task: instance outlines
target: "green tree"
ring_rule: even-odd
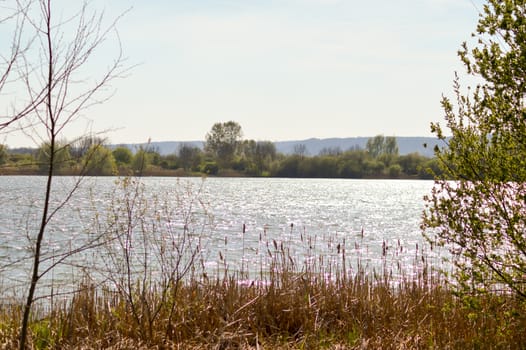
[[[132,169],[135,173],[140,175],[150,167],[151,163],[151,153],[147,150],[142,147],[141,146],[134,156],[131,165]]]
[[[10,153],[7,160],[10,164],[11,163],[19,168],[31,166],[35,164],[35,159],[33,154],[31,153],[22,153],[16,152],[18,153]]]
[[[367,152],[372,156],[370,157],[376,158],[380,156],[383,152],[384,148],[385,137],[382,135],[378,135],[376,136],[367,140],[366,148]]]
[[[293,150],[293,154],[296,155],[303,157],[307,156],[308,154],[308,150],[306,145],[302,143],[300,144],[298,144],[294,145]]]
[[[222,167],[229,167],[234,157],[239,151],[242,138],[242,128],[237,122],[233,121],[222,123],[215,123],[210,132],[206,134],[205,151],[212,155]]]
[[[114,175],[117,173],[117,166],[111,150],[101,145],[94,145],[89,148],[84,156],[85,173],[89,175],[99,175],[103,176]]]
[[[318,156],[312,158],[312,165],[311,174],[309,174],[309,177],[324,178],[335,178],[339,176],[339,172],[338,159],[334,156]]]
[[[398,178],[400,175],[402,171],[402,167],[398,164],[393,164],[388,167],[387,172],[390,178]]]
[[[7,150],[7,146],[0,144],[0,165],[6,164],[8,156]]]
[[[254,175],[261,176],[264,172],[269,170],[271,162],[276,158],[277,153],[276,148],[274,143],[269,141],[265,141],[245,140],[242,144],[243,151],[243,155],[248,163],[248,167],[247,171],[249,175]]]
[[[122,146],[115,148],[112,152],[114,158],[117,163],[117,165],[130,165],[133,158],[133,154],[129,148]]]
[[[159,166],[161,162],[161,156],[158,147],[147,147],[146,150],[147,151],[149,160],[152,165]]]
[[[301,176],[300,171],[300,166],[304,157],[296,154],[289,156],[284,158],[280,163],[276,170],[276,176],[281,177],[291,177],[293,178]]]
[[[39,168],[42,174],[47,174],[51,169],[53,173],[59,173],[66,169],[70,167],[71,156],[69,144],[65,141],[61,142],[55,141],[53,147],[51,147],[50,143],[45,143],[40,146],[38,150],[37,156],[37,160]]]
[[[384,153],[388,155],[391,155],[396,156],[399,154],[399,150],[397,142],[395,137],[386,137],[384,143]]]
[[[256,143],[255,156],[255,162],[260,175],[265,172],[269,172],[272,162],[276,159],[277,153],[276,147],[274,143],[270,141],[259,141]]]
[[[167,155],[161,156],[160,167],[164,169],[175,169],[179,168],[179,160],[176,154],[174,152],[173,154],[169,154]]]
[[[424,164],[428,159],[418,153],[409,153],[411,154],[404,155],[399,157],[397,162],[401,167],[404,173],[410,176],[414,176],[418,174]]]
[[[432,130],[448,147],[436,148],[435,152],[444,173],[437,181],[432,193],[427,197],[423,225],[424,233],[429,240],[450,249],[452,263],[456,268],[452,275],[463,292],[474,292],[508,289],[526,299],[526,123],[525,97],[526,91],[526,0],[490,0],[484,7],[474,36],[479,39],[472,49],[465,42],[458,54],[471,75],[481,82],[473,89],[463,93],[457,76],[454,85],[456,104],[444,97],[442,101],[447,128],[453,137],[447,142],[444,129],[437,123],[432,124]],[[446,179],[457,179],[453,183]]]
[[[208,175],[217,175],[218,171],[219,173],[219,168],[216,162],[212,161],[207,161],[202,165],[201,172]]]
[[[367,152],[374,158],[384,158],[381,160],[387,160],[386,164],[389,164],[395,156],[398,156],[399,149],[398,148],[397,142],[395,137],[386,137],[382,135],[378,135],[374,137],[367,140],[366,148]]]
[[[338,146],[336,147],[325,147],[320,150],[318,154],[320,156],[339,156],[343,153],[340,147]]]
[[[202,156],[202,152],[200,148],[187,144],[180,144],[178,151],[178,156],[180,164],[185,170],[193,169],[197,169],[201,161]]]
[[[106,139],[95,135],[87,135],[74,140],[70,145],[70,153],[73,158],[79,159],[85,156],[93,146],[106,144]]]
[[[358,149],[354,149],[345,152],[340,158],[339,171],[340,177],[349,178],[362,178],[365,173],[365,169],[364,162],[369,158],[369,154],[364,150]]]
[[[370,176],[376,176],[374,177],[382,176],[384,175],[385,165],[383,162],[377,159],[373,159],[369,158],[369,159],[364,160],[363,164],[364,168],[364,174]]]
[[[420,167],[419,168],[419,172],[418,174],[420,179],[432,179],[435,177],[440,177],[444,175],[444,171],[442,169],[440,161],[436,158],[431,158],[424,162],[424,164]]]

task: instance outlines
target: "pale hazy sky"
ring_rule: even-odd
[[[130,64],[138,64],[126,79],[113,83],[116,93],[111,100],[85,113],[87,118],[93,121],[92,130],[115,129],[107,135],[112,143],[123,143],[177,140],[202,140],[215,122],[233,120],[241,123],[245,138],[270,141],[316,138],[386,135],[393,136],[430,136],[429,122],[442,120],[441,94],[451,96],[454,71],[464,72],[456,53],[463,41],[468,40],[475,27],[483,0],[155,0],[98,0],[92,5],[106,11],[106,16],[114,16],[128,8],[133,8],[118,24],[123,50]],[[11,134],[5,141],[11,146],[31,145],[31,141]],[[67,1],[67,7],[81,2]],[[71,133],[83,131],[84,124]]]

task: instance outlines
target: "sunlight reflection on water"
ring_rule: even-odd
[[[390,257],[389,265],[402,264],[410,274],[416,257],[425,245],[419,227],[424,206],[423,196],[432,190],[433,181],[314,179],[249,178],[208,178],[202,184],[202,179],[142,178],[147,194],[161,194],[169,199],[174,188],[188,185],[196,192],[201,188],[200,198],[211,215],[213,222],[210,230],[205,230],[203,239],[204,265],[211,275],[220,273],[227,262],[229,271],[243,269],[255,275],[269,266],[269,254],[283,244],[300,265],[322,257],[326,263],[340,264],[344,247],[350,268],[358,262],[377,269],[385,260],[384,254]],[[2,268],[0,272],[4,287],[24,286],[28,282],[31,252],[27,233],[33,237],[38,223],[45,179],[41,177],[0,177],[0,199],[4,204],[0,216],[0,258]],[[89,235],[94,213],[110,205],[116,178],[89,178],[51,223],[45,246],[45,252],[49,257],[59,251],[71,249]],[[49,284],[73,283],[82,277],[77,265],[85,265],[93,254],[87,253],[62,265],[46,277]],[[53,203],[57,204],[74,182],[74,177],[56,177]],[[439,261],[439,253],[426,250],[425,255],[433,261]],[[52,263],[51,259],[43,263],[43,268]]]

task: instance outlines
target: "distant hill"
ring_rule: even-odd
[[[196,147],[203,149],[204,145],[204,141],[165,141],[155,142],[153,141],[149,143],[133,144],[114,144],[109,146],[112,148],[119,147],[123,146],[128,148],[134,152],[138,150],[141,147],[145,148],[148,147],[148,148],[158,152],[162,155],[167,155],[177,153],[180,146],[185,145]]]
[[[292,154],[297,145],[304,145],[308,155],[316,155],[325,149],[334,149],[338,148],[343,151],[353,148],[365,148],[367,141],[370,137],[351,137],[349,138],[331,138],[321,139],[313,138],[304,140],[286,141],[280,141],[274,142],[278,152],[286,154]],[[396,137],[400,154],[404,155],[415,152],[425,156],[433,157],[433,150],[435,145],[443,146],[437,138],[433,137]],[[162,155],[166,155],[176,153],[182,144],[203,148],[204,141],[188,141],[184,142],[176,141],[166,141],[162,142],[152,142],[148,145]],[[112,145],[113,147],[120,146],[126,146],[135,152],[140,146],[144,147],[148,144],[126,144]]]
[[[333,149],[338,148],[344,151],[354,148],[360,148],[365,149],[369,137],[352,137],[350,138],[334,138],[320,139],[314,138],[298,141],[284,141],[275,143],[278,151],[287,154],[293,153],[295,146],[301,144],[305,145],[308,155],[316,155],[325,149]],[[396,137],[400,154],[404,155],[415,152],[425,156],[431,157],[434,155],[433,150],[435,145],[440,145],[438,139],[433,137]],[[427,148],[423,146],[427,144]]]

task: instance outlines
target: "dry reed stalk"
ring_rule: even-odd
[[[40,320],[53,320],[47,323],[54,328],[50,334],[50,342],[57,348],[95,348],[126,349],[130,348],[261,349],[335,348],[348,349],[495,348],[520,349],[520,344],[526,344],[526,305],[508,295],[494,295],[480,296],[468,301],[457,298],[442,279],[427,266],[419,266],[415,275],[394,274],[390,267],[384,266],[379,273],[374,274],[361,267],[353,271],[345,270],[333,260],[312,259],[309,266],[299,264],[291,255],[286,245],[276,242],[272,247],[269,273],[260,272],[260,280],[241,284],[239,278],[246,275],[225,272],[224,277],[210,278],[196,274],[176,287],[173,315],[167,306],[161,308],[153,329],[169,329],[169,333],[155,332],[147,339],[130,313],[126,296],[112,290],[91,287],[81,288],[70,303],[50,312],[48,317]],[[0,307],[0,343],[10,342],[16,329],[16,308],[11,311]],[[160,290],[152,286],[146,298],[154,301]],[[30,335],[34,343],[38,334],[34,333]]]

